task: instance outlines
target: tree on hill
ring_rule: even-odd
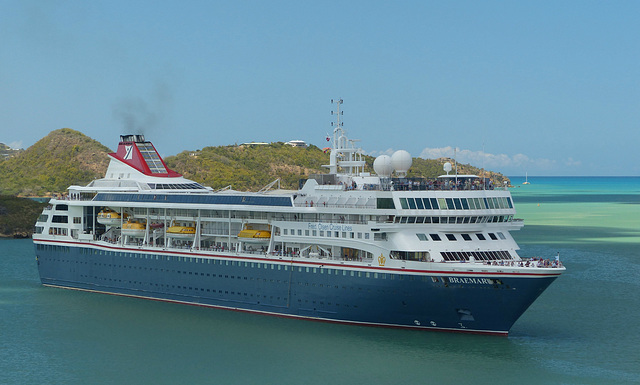
[[[4,195],[0,195],[0,237],[26,237],[32,234],[35,222],[46,204],[37,202],[29,199],[18,198],[13,196]]]
[[[70,184],[85,184],[96,178],[103,177],[108,164],[108,156],[109,148],[77,131],[67,128],[63,128],[52,132],[21,153],[0,163],[0,193],[4,194],[30,196],[41,196],[52,193],[65,191]]]
[[[248,145],[234,146],[207,147],[197,151],[185,151],[175,156],[167,157],[165,161],[169,167],[189,178],[216,189],[225,187],[229,185],[238,190],[258,190],[277,178],[281,179],[282,188],[297,188],[299,179],[306,177],[310,174],[324,172],[321,164],[328,164],[328,155],[314,145],[306,148],[290,146],[280,142],[267,145],[255,146]]]

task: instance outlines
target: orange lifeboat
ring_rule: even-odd
[[[97,222],[104,225],[109,226],[119,227],[121,223],[122,219],[121,214],[117,212],[110,209],[104,209],[98,213],[97,218]],[[128,219],[128,214],[124,213],[124,219]]]
[[[123,223],[121,231],[123,235],[135,237],[144,237],[146,230],[146,223],[139,222],[134,220],[135,221],[128,221]]]
[[[186,239],[184,238],[190,239],[194,237],[196,233],[195,227],[191,226],[174,225],[167,228],[166,233],[168,237]]]
[[[268,242],[271,237],[271,231],[262,229],[254,229],[248,225],[237,234],[238,238],[244,242]]]

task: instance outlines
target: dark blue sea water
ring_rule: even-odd
[[[43,287],[39,283],[31,240],[0,240],[0,384],[415,384],[631,384],[640,382],[640,178],[529,178],[531,185],[520,185],[524,179],[512,178],[517,187],[512,190],[519,217],[525,218],[525,228],[515,234],[523,256],[554,256],[558,253],[568,269],[515,324],[508,338],[431,332],[420,332],[318,323]]]

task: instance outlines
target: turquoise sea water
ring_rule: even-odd
[[[508,338],[432,332],[421,332],[318,323],[42,287],[39,282],[31,240],[0,240],[0,384],[435,384],[640,384],[640,178],[529,178],[531,185],[521,185],[524,179],[512,177],[514,199],[519,217],[525,219],[525,228],[514,234],[521,247],[520,255],[554,257],[558,252],[568,270],[532,306],[514,326]]]

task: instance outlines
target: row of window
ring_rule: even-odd
[[[52,218],[52,223],[68,223],[68,216],[66,215],[53,215]],[[48,215],[46,214],[41,214],[38,218],[37,222],[39,222],[46,223],[48,219]],[[81,222],[81,217],[73,217],[73,223],[76,224],[80,224]]]
[[[68,216],[66,215],[53,215],[52,220],[53,223],[68,223]]]
[[[246,205],[277,206],[290,207],[293,205],[290,197],[265,196],[251,195],[220,195],[178,194],[146,194],[138,193],[134,194],[124,193],[98,193],[94,199],[95,201],[116,202],[134,202],[179,203],[208,204],[233,205]]]
[[[497,209],[512,209],[513,205],[510,197],[489,197],[485,198],[400,198],[400,202],[402,209],[435,210],[474,210]]]
[[[424,282],[428,281],[439,282],[437,277],[417,276],[408,276],[385,273],[369,272],[310,267],[291,267],[292,271],[320,274],[366,278],[390,280],[407,280],[411,281],[420,280]],[[213,278],[219,278],[252,280],[275,283],[288,283],[288,280],[284,280],[261,278],[224,274],[216,274],[197,272],[144,267],[128,265],[105,263],[93,263],[94,266],[116,267],[124,269],[136,269],[150,271],[171,272],[183,275],[207,276]],[[288,271],[290,266],[262,263],[255,263],[235,261],[217,261],[219,262],[232,262],[233,266],[243,266],[248,267]],[[338,285],[328,285],[297,281],[298,285],[305,286],[334,287],[338,289]],[[64,259],[55,259],[51,259],[59,262],[87,264],[83,261]],[[183,257],[188,262],[195,263],[198,258]],[[219,265],[228,265],[224,263],[219,263]],[[216,264],[214,259],[212,264]]]
[[[502,216],[473,216],[457,217],[449,216],[451,217],[409,216],[399,216],[395,217],[394,222],[403,224],[405,223],[414,224],[452,224],[485,223],[501,223],[513,221],[513,215],[504,215]]]
[[[391,251],[390,255],[393,259],[408,260],[426,262],[428,261],[429,253],[427,252],[423,252],[401,251]]]
[[[304,236],[310,236],[317,237],[318,235],[321,237],[347,238],[354,239],[357,237],[357,239],[363,239],[367,240],[370,239],[370,233],[355,232],[333,231],[329,231],[319,230],[318,234],[318,230],[304,230]],[[283,235],[299,236],[303,235],[303,229],[282,229]]]
[[[448,283],[448,277],[427,276],[399,275],[386,273],[368,272],[348,270],[338,270],[325,268],[305,267],[291,267],[295,271],[317,274],[338,275],[363,278],[416,281],[439,283]],[[206,277],[259,281],[281,284],[288,284],[289,280],[269,279],[265,278],[217,274],[156,268],[151,268],[119,264],[93,263],[94,266],[99,266],[135,269],[150,271],[171,272],[183,275],[208,276]],[[487,251],[485,252],[440,252],[444,259],[448,261],[455,261],[470,260],[471,255],[477,260],[498,260],[513,259],[508,251]],[[300,281],[294,283],[300,286],[308,286],[341,289],[363,290],[363,287],[352,287]],[[67,253],[71,250],[67,246],[37,245],[38,250],[48,249]],[[249,262],[233,261],[218,261],[220,265],[243,266],[248,266]],[[87,264],[87,262],[60,258],[51,258],[50,260],[56,262]],[[268,269],[268,265],[274,270],[274,264],[249,263],[254,267]],[[198,261],[202,263],[201,258],[181,257],[184,261],[193,263]],[[93,276],[93,278],[121,282],[123,280]],[[288,270],[288,265],[278,265],[278,270]],[[166,285],[166,286],[181,289],[188,289],[184,286]],[[136,281],[128,281],[129,283],[140,284],[145,283]],[[82,277],[91,278],[87,274]],[[142,255],[132,254],[137,257]],[[502,282],[495,280],[498,284]],[[154,286],[165,286],[162,284]],[[131,253],[121,253],[130,255]],[[225,290],[225,294],[230,293]],[[152,282],[147,284],[154,285]]]
[[[67,236],[68,234],[68,229],[66,228],[50,227],[49,230],[49,235],[58,235]]]
[[[155,288],[186,290],[204,293],[220,294],[211,299],[228,297],[231,295],[248,298],[253,297],[259,299],[257,304],[260,304],[260,300],[269,300],[272,302],[288,301],[286,296],[279,295],[271,295],[263,293],[250,293],[232,290],[226,287],[218,288],[206,288],[194,286],[178,285],[130,280],[125,280],[112,277],[100,277],[96,275],[92,276],[81,274],[82,277],[96,280],[116,282],[122,283],[127,282],[131,284],[150,288],[157,287]],[[353,277],[356,275],[359,277],[379,279],[402,280],[429,282],[438,284],[442,282],[446,288],[450,282],[450,278],[446,277],[428,276],[406,276],[391,274],[371,272],[357,272],[351,271],[349,275]],[[347,290],[347,289],[361,291],[365,290],[371,292],[372,288],[364,288],[361,286],[354,286],[334,285],[311,282],[298,281],[290,283],[305,287],[310,286],[331,289],[333,288]],[[289,283],[289,280],[282,280],[229,275],[218,274],[218,278],[253,280],[267,282],[280,285]],[[298,271],[303,271],[316,273],[326,271],[331,275],[331,269],[309,268],[298,267]],[[311,299],[305,299],[301,298],[296,301],[299,303],[326,305],[324,301],[318,301]],[[170,270],[166,271],[173,273],[205,276],[204,273]],[[75,261],[59,258],[52,258],[50,261],[72,263]],[[493,284],[503,284],[500,280],[487,279],[488,283]],[[327,302],[326,304],[330,306],[332,305],[349,307],[351,305]],[[196,262],[200,259],[196,258],[185,257],[185,261]],[[383,287],[379,287],[378,292],[386,292],[390,290]],[[111,267],[111,264],[94,263],[94,265],[107,266]],[[143,269],[142,267],[128,266],[130,268],[139,269]],[[155,267],[155,271],[164,271]],[[347,275],[347,271],[343,271],[342,275]],[[210,274],[214,279],[217,274]],[[482,288],[488,288],[488,286],[483,285]],[[149,271],[154,270],[153,268],[148,268]],[[62,249],[67,247],[55,247]],[[76,260],[75,263],[83,263]],[[118,265],[121,269],[124,265]],[[340,274],[336,270],[336,276]],[[237,265],[241,265],[240,261]],[[113,267],[117,267],[114,263]],[[128,268],[125,264],[124,268]],[[206,275],[210,276],[209,272]],[[352,304],[353,307],[358,307]]]
[[[36,249],[38,250],[54,252],[63,253],[70,253],[71,248],[68,246],[49,245],[45,244],[36,244]]]
[[[429,241],[430,238],[433,241],[441,241],[442,239],[439,234],[434,233],[429,235],[422,233],[417,233],[416,235],[420,241]],[[501,232],[495,233],[488,233],[490,240],[497,240],[499,239],[504,240],[506,239],[505,235]],[[457,234],[447,233],[445,235],[448,241],[457,241],[458,239],[456,235]],[[459,234],[464,241],[472,241],[471,235],[466,233]],[[478,240],[483,241],[487,239],[483,233],[475,233],[474,235]]]
[[[401,275],[382,273],[328,268],[293,266],[282,264],[227,260],[221,260],[206,258],[171,256],[143,254],[81,248],[79,253],[87,255],[99,255],[120,257],[136,259],[142,259],[185,262],[189,263],[251,268],[273,270],[289,271],[290,267],[293,272],[303,272],[317,274],[338,275],[363,278],[386,279],[394,280],[397,279],[402,280],[406,278]],[[36,244],[37,250],[54,251],[60,253],[70,253],[70,247],[66,246]],[[179,273],[205,276],[203,272],[198,272],[176,271]],[[109,263],[94,263],[94,265],[106,266],[110,267],[123,266]],[[412,280],[417,278],[410,275],[407,279]],[[427,280],[427,277],[422,277],[423,281]],[[232,279],[236,276],[230,276]],[[208,272],[206,276],[210,276]]]
[[[471,256],[476,260],[500,260],[513,259],[511,255],[508,251],[476,251],[472,252],[440,252],[445,261],[469,261]]]
[[[159,292],[173,292],[168,289],[177,289],[183,291],[192,291],[201,296],[205,293],[211,293],[215,296],[206,296],[212,299],[223,299],[228,300],[230,296],[235,296],[242,299],[244,303],[250,298],[255,297],[257,300],[256,305],[262,302],[274,304],[279,302],[288,304],[288,297],[281,294],[272,295],[261,293],[250,293],[232,290],[228,288],[206,288],[194,286],[177,285],[121,279],[106,277],[92,276],[81,274],[80,276],[86,278],[107,282],[107,281],[120,283],[127,282],[131,285],[141,286]],[[446,288],[451,282],[450,277],[438,277],[434,276],[426,277],[419,277],[409,276],[407,280],[414,281],[420,279],[422,282],[443,283]],[[373,292],[372,287],[364,288],[361,286],[328,285],[327,283],[326,288],[331,288],[355,291],[362,291]],[[298,305],[307,304],[317,304],[324,308],[325,301],[303,298],[297,298]],[[299,281],[296,285],[304,287],[310,286],[323,288],[326,285]],[[358,308],[356,304],[334,303],[328,301],[325,305],[338,307],[343,306],[347,308],[351,306]],[[485,279],[486,283],[494,285],[494,289],[499,285],[503,285],[502,281],[495,279]],[[285,284],[289,282],[285,280],[275,280],[271,279],[271,283]],[[53,258],[52,261],[69,263],[74,261]],[[374,272],[373,275],[367,275],[367,277],[379,278],[385,279],[384,273],[378,277]],[[379,287],[377,292],[389,292],[390,289],[383,287]],[[489,286],[482,284],[481,288],[489,288]],[[399,276],[401,281],[405,277]],[[224,278],[230,278],[226,274]],[[236,279],[242,279],[239,275]],[[249,280],[245,276],[243,280]],[[398,293],[394,289],[392,293]],[[268,280],[262,279],[265,283]],[[294,292],[293,296],[298,296]],[[232,279],[237,277],[230,276]]]

